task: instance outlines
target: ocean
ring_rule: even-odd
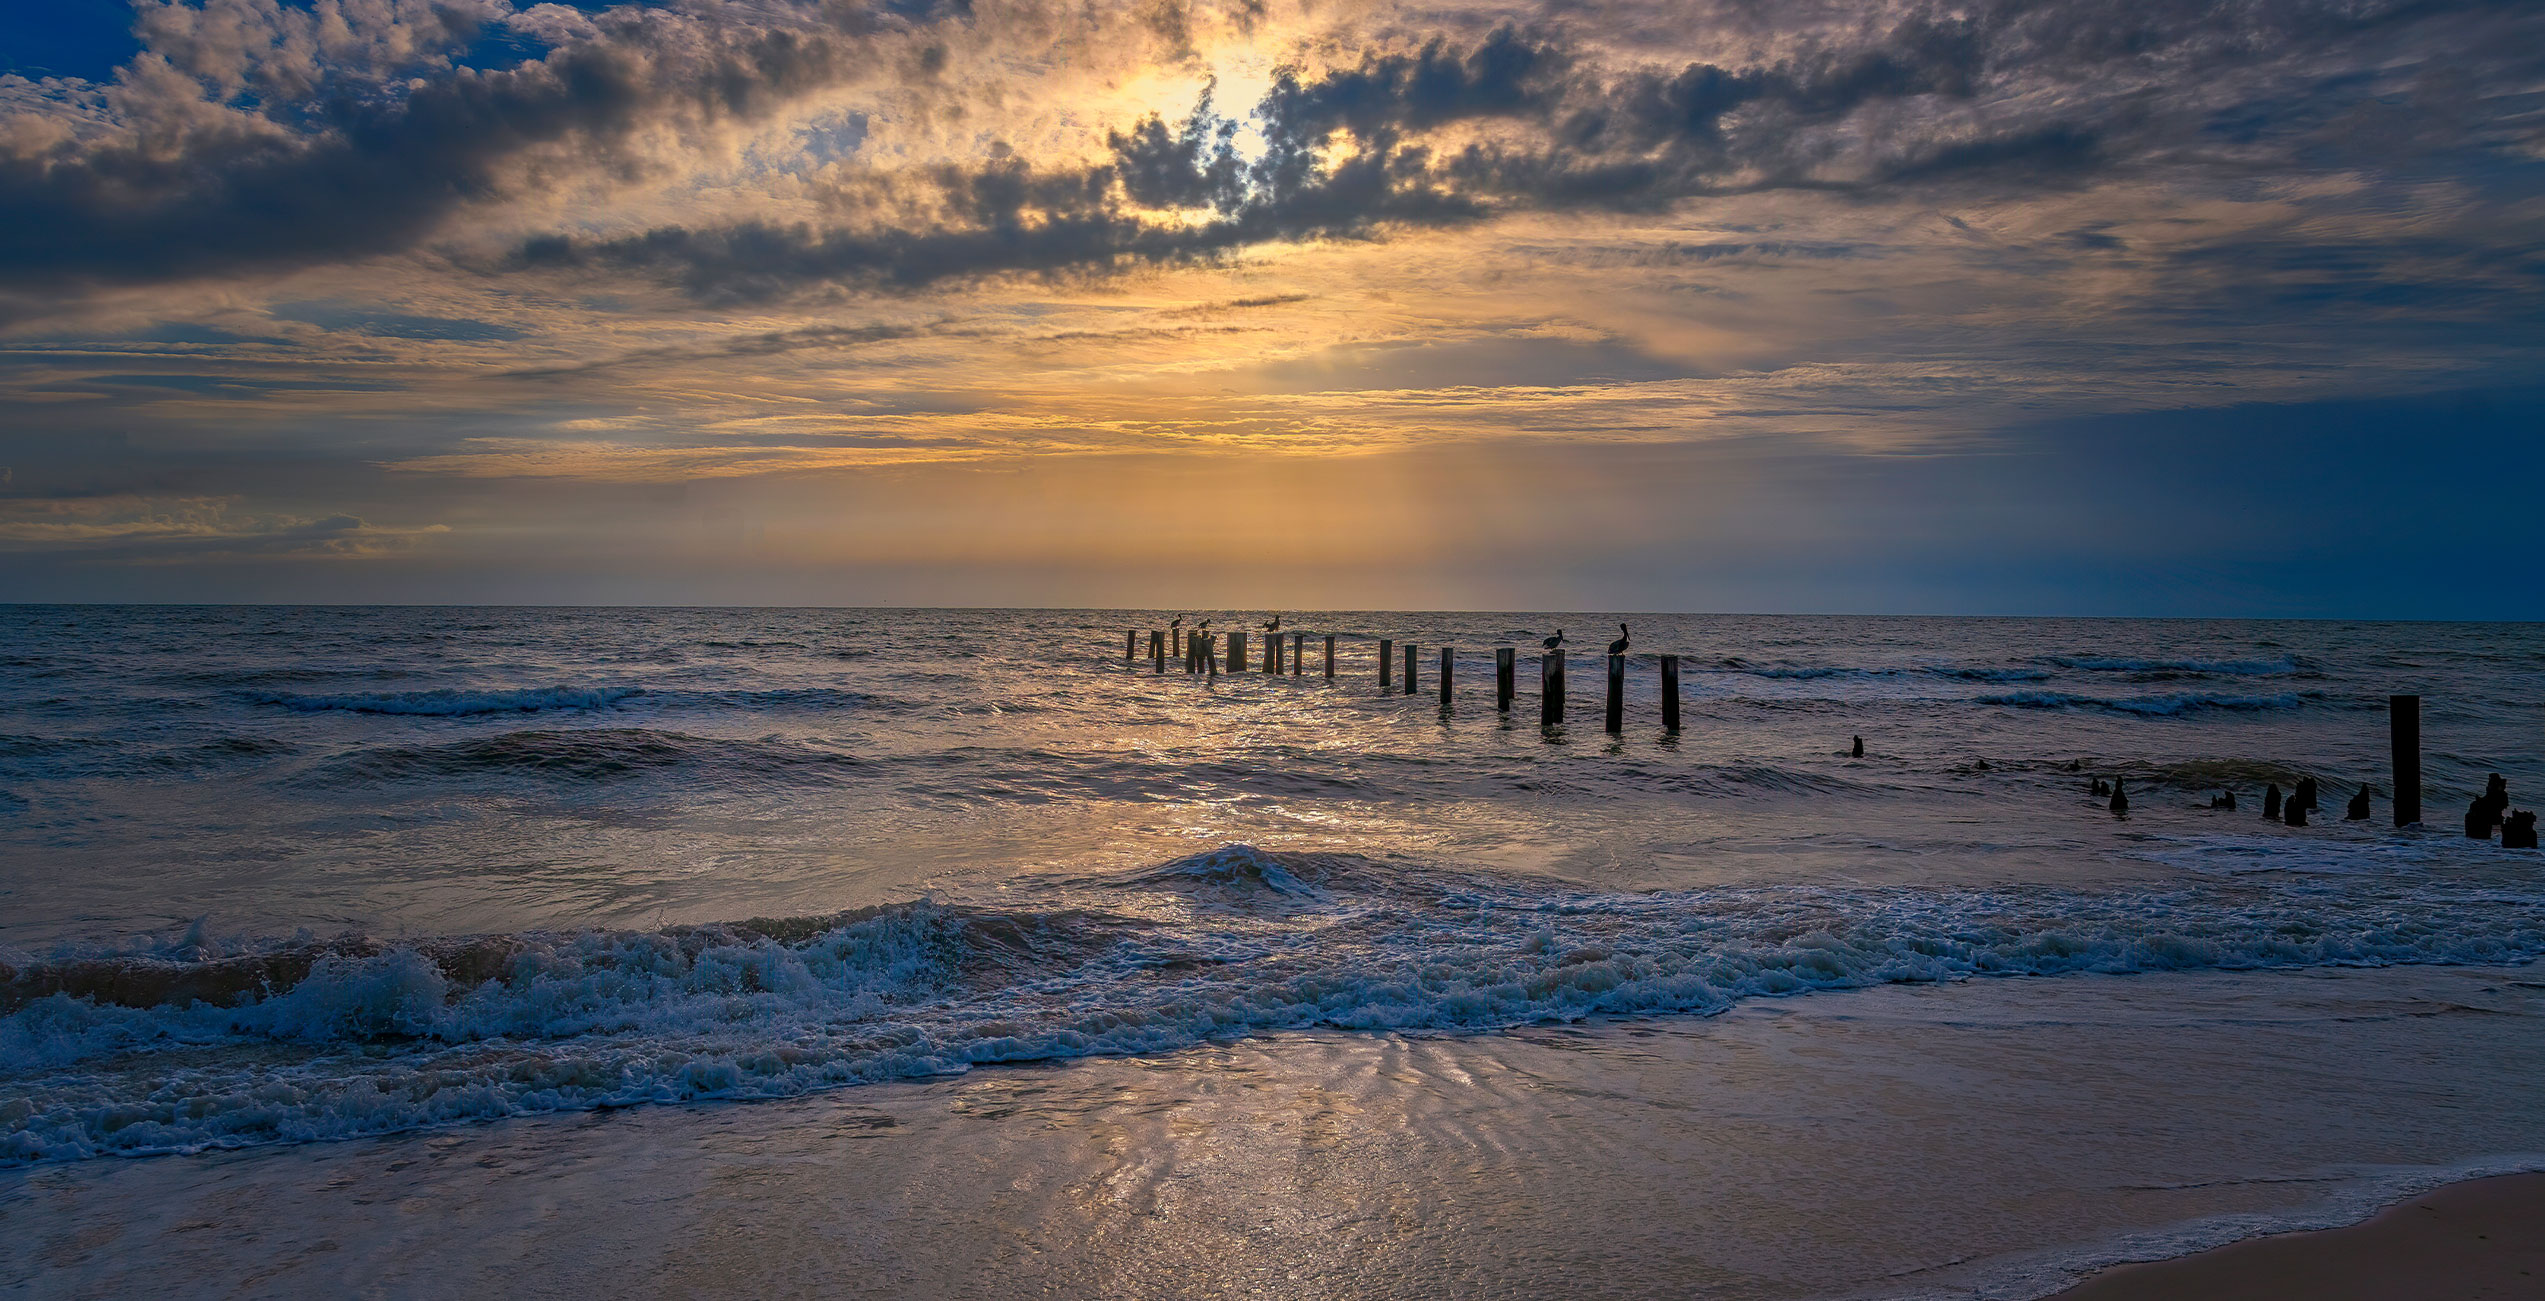
[[[1273,611],[0,607],[0,1220],[50,1253],[0,1265],[0,1284],[196,1291],[269,1260],[147,1258],[100,1245],[232,1216],[272,1237],[311,1232],[313,1187],[351,1224],[258,1290],[439,1292],[528,1268],[646,1288],[778,1267],[697,1226],[807,1218],[764,1291],[1487,1294],[1599,1275],[1616,1295],[2038,1295],[2092,1265],[2345,1214],[2464,1172],[2545,1167],[2544,855],[2460,835],[2464,806],[2499,772],[2523,809],[2545,788],[2545,625],[1283,611],[1307,642],[1303,674],[1154,672],[1146,634],[1177,616],[1252,631]],[[467,1219],[569,1187],[585,1203],[636,1182],[648,1207],[401,1256],[402,1221],[347,1210],[424,1201]],[[2426,825],[2392,826],[2386,700],[2422,696]],[[1572,660],[1567,723],[1539,726],[1537,642],[1562,627]],[[1630,628],[1623,731],[1601,729],[1601,648]],[[2262,819],[2263,789],[2321,786],[2308,827]],[[1377,638],[1416,645],[1417,692],[1377,676]],[[1680,662],[1683,730],[1661,729],[1658,657]],[[1494,709],[1494,647],[1520,648],[1515,708]],[[1451,701],[1436,695],[1439,646],[1456,652]],[[505,1181],[525,1169],[563,1181],[539,1195]],[[699,1172],[763,1161],[741,1184]],[[2090,790],[2122,781],[2125,815]]]

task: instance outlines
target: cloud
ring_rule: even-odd
[[[647,276],[707,303],[760,303],[825,289],[908,291],[980,276],[1086,274],[1205,261],[1259,245],[1465,225],[1518,211],[1651,210],[1706,196],[1802,190],[1936,202],[2055,192],[2134,169],[2194,165],[2245,175],[2339,143],[2300,134],[2218,148],[2205,136],[2226,95],[2282,93],[2334,39],[2462,20],[2457,39],[2512,18],[2504,7],[2400,0],[2358,5],[2282,0],[2247,7],[2163,6],[2135,20],[2107,22],[2096,5],[2007,2],[1965,13],[1911,13],[1864,36],[1843,30],[1805,32],[1799,45],[1762,62],[1617,68],[1560,31],[1537,35],[1506,25],[1466,45],[1435,37],[1411,52],[1372,51],[1321,72],[1283,68],[1244,117],[1222,117],[1209,95],[1179,123],[1154,115],[1104,137],[1105,157],[1093,163],[1046,167],[1014,154],[839,182],[827,205],[846,215],[828,220],[685,222],[597,238],[557,232],[524,242],[511,267]],[[894,191],[895,205],[860,214],[877,188]]]
[[[425,537],[448,532],[447,526],[381,527],[349,514],[301,517],[238,510],[238,499],[210,497],[156,498],[126,494],[79,497],[0,497],[0,552],[79,561],[158,564],[257,556],[323,559],[359,559],[408,550]]]
[[[863,42],[844,32],[718,25],[677,14],[613,10],[590,37],[506,69],[451,66],[449,56],[494,8],[387,4],[384,25],[399,37],[319,42],[308,13],[267,4],[213,2],[197,8],[175,3],[146,6],[140,28],[154,46],[101,95],[115,113],[82,133],[40,132],[20,114],[0,136],[0,285],[22,293],[100,284],[151,283],[324,264],[406,249],[440,229],[460,209],[501,199],[528,182],[507,168],[539,150],[571,147],[582,166],[638,163],[646,131],[696,135],[765,118],[797,97],[840,80],[861,62]],[[401,86],[385,79],[393,70],[422,73]]]

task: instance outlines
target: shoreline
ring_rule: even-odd
[[[2463,1301],[2535,1297],[2545,1293],[2545,1171],[2463,1179],[2388,1206],[2363,1221],[2335,1228],[2266,1234],[2171,1259],[2110,1266],[2051,1296],[2053,1301],[2223,1301],[2260,1296],[2304,1297],[2316,1301],[2370,1301],[2443,1295]]]

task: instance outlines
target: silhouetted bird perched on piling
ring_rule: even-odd
[[[1613,658],[1625,654],[1630,644],[1627,625],[1620,623],[1621,636],[1610,643],[1607,649],[1607,655]]]
[[[1262,625],[1263,629],[1268,632],[1275,632],[1279,630],[1281,625],[1281,616],[1277,614]]]
[[[2121,779],[2115,779],[2108,805],[2109,810],[2116,815],[2127,814],[2129,807],[2129,801]]]
[[[1865,753],[1863,739],[1859,736],[1852,737],[1851,758],[1863,758]]]
[[[2466,816],[2465,833],[2469,838],[2490,839],[2494,831],[2502,822],[2509,805],[2505,779],[2500,773],[2489,774],[2485,793],[2471,804]]]
[[[2282,796],[2275,782],[2266,788],[2262,815],[2265,820],[2274,821],[2280,820],[2282,815]]]
[[[1543,649],[1550,650],[1557,649],[1563,645],[1566,639],[1563,629],[1559,628],[1554,635],[1542,640]]]
[[[2345,821],[2367,820],[2370,816],[2370,795],[2367,787],[2363,785],[2346,805]]]

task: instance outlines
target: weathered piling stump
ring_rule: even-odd
[[[2346,805],[2345,821],[2365,821],[2371,816],[2369,788],[2364,783]]]
[[[1217,634],[1209,634],[1204,637],[1203,644],[1202,662],[1209,676],[1215,679],[1219,674],[1220,661],[1217,649]]]
[[[2090,795],[2100,797],[2108,796],[2111,792],[2111,785],[2099,777],[2092,778],[2089,791]]]
[[[1301,676],[1303,672],[1305,633],[1294,633],[1291,646],[1290,665],[1291,675],[1295,677]]]
[[[1541,657],[1541,726],[1554,726],[1563,723],[1565,709],[1565,652],[1560,649],[1546,651]]]
[[[2282,795],[2275,782],[2268,785],[2265,793],[2262,816],[2265,821],[2279,821],[2282,816]]]
[[[1153,674],[1162,675],[1166,656],[1166,639],[1164,633],[1152,629],[1150,636],[1150,648],[1153,661]]]
[[[2311,776],[2298,779],[2290,800],[2304,812],[2313,812],[2319,809],[2317,782]]]
[[[1681,710],[1679,660],[1678,655],[1661,655],[1659,659],[1659,673],[1663,729],[1666,734],[1675,735],[1681,731]]]
[[[1389,690],[1393,681],[1393,641],[1389,639],[1381,639],[1379,646],[1378,680],[1383,693]]]
[[[2294,794],[2285,803],[2283,809],[2283,820],[2285,825],[2292,827],[2304,827],[2308,825],[2307,817],[2310,805]]]
[[[2503,848],[2536,850],[2539,846],[2535,811],[2519,810],[2507,814],[2502,827],[2501,844]]]
[[[1268,675],[1279,675],[1282,671],[1281,658],[1283,650],[1282,640],[1277,633],[1268,633],[1264,640],[1263,672]]]
[[[1138,630],[1134,629],[1126,631],[1125,661],[1130,662],[1136,660],[1136,654]]]
[[[1611,735],[1622,735],[1625,655],[1609,655],[1607,659],[1607,674],[1604,719],[1604,730]]]
[[[1507,714],[1511,708],[1514,695],[1516,671],[1516,648],[1506,646],[1496,648],[1496,708],[1498,712]]]
[[[1452,703],[1453,647],[1443,646],[1439,652],[1438,677],[1438,701],[1444,708]]]
[[[1402,690],[1405,695],[1415,694],[1417,687],[1417,645],[1410,641],[1405,644],[1403,659],[1404,678]]]
[[[1324,677],[1330,681],[1335,677],[1335,635],[1329,634],[1324,637]]]
[[[2417,825],[2421,820],[2422,776],[2420,746],[2420,696],[2399,694],[2390,696],[2390,750],[2394,781],[2394,826]]]
[[[2129,809],[2129,802],[2123,782],[2116,778],[2112,784],[2107,809],[2115,815],[2125,815]]]
[[[1860,735],[1852,736],[1852,741],[1850,757],[1855,758],[1863,758],[1865,753],[1863,738]]]
[[[1232,673],[1241,673],[1247,670],[1249,658],[1248,635],[1245,631],[1233,631],[1229,634],[1228,671]]]

